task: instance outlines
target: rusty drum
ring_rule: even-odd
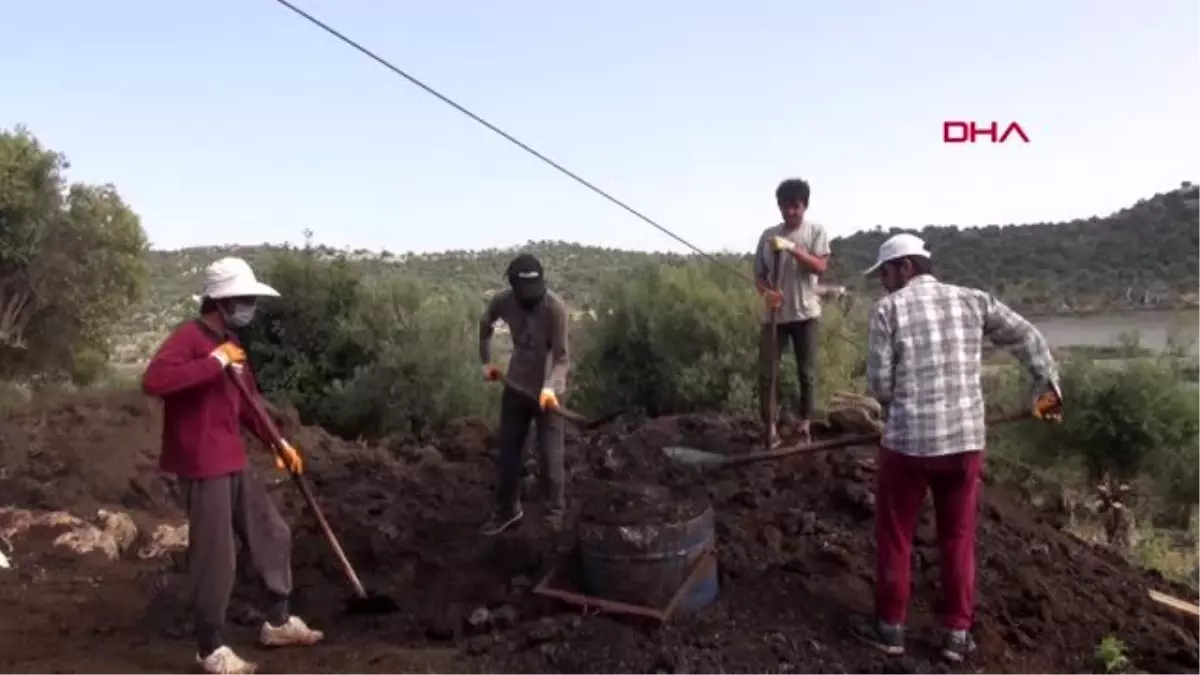
[[[618,518],[601,521],[583,519],[579,525],[578,535],[582,566],[582,582],[590,594],[615,601],[651,607],[666,606],[686,582],[690,582],[679,599],[676,610],[693,611],[709,604],[715,599],[718,589],[717,567],[714,559],[705,559],[713,550],[715,539],[714,513],[710,505],[704,504],[694,508],[674,510],[674,517],[648,518],[649,522],[620,522]]]

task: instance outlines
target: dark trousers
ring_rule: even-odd
[[[497,508],[502,513],[513,515],[520,504],[525,445],[531,425],[536,426],[536,446],[539,465],[539,481],[543,498],[550,513],[559,514],[565,511],[564,422],[559,415],[541,412],[538,402],[506,387],[502,395],[499,434]]]
[[[287,599],[292,589],[291,554],[291,531],[261,483],[243,471],[227,475],[204,479],[181,479],[180,484],[189,522],[188,568],[189,592],[193,608],[197,643],[201,656],[206,656],[221,645],[226,613],[235,583],[237,567],[235,536],[248,548],[251,562],[274,599],[267,618],[275,626],[284,623],[288,615]]]
[[[811,420],[814,416],[816,404],[817,355],[819,343],[818,320],[811,319],[778,324],[775,339],[775,348],[772,352],[771,326],[768,322],[762,324],[759,349],[759,397],[761,418],[764,424],[770,421],[770,387],[772,372],[780,358],[784,347],[790,341],[794,350],[799,386],[799,415],[802,420]]]
[[[916,457],[881,448],[878,457],[876,519],[875,528],[877,554],[875,603],[877,617],[886,623],[901,624],[905,622],[910,591],[912,542],[926,491],[932,491],[941,560],[941,581],[944,598],[943,623],[948,630],[965,630],[971,627],[974,615],[976,510],[980,489],[983,454],[979,451],[932,457]]]

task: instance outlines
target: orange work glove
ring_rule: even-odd
[[[210,355],[215,358],[226,368],[232,365],[242,365],[246,360],[246,354],[244,350],[233,342],[225,342],[216,348]]]
[[[281,445],[276,454],[276,467],[281,470],[287,470],[293,473],[298,474],[303,473],[303,461],[298,451],[286,441],[281,441]]]
[[[783,294],[779,291],[771,289],[768,289],[763,291],[763,297],[768,309],[775,310],[780,308],[783,302]]]
[[[559,407],[559,402],[556,393],[550,388],[543,388],[539,397],[539,405],[543,411],[557,410]]]
[[[1032,415],[1037,419],[1056,422],[1061,421],[1063,416],[1063,403],[1060,389],[1055,382],[1050,382],[1047,389],[1034,400]]]
[[[500,381],[503,377],[501,370],[496,366],[492,364],[485,364],[483,367],[483,376],[485,381],[492,382]]]

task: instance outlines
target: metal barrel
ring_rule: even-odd
[[[707,506],[703,512],[685,521],[656,524],[613,524],[583,521],[578,526],[579,547],[582,560],[582,580],[586,591],[598,597],[636,605],[659,608],[666,606],[695,569],[698,575],[681,598],[677,607],[680,611],[694,611],[707,605],[715,599],[718,589],[717,566],[714,559],[696,569],[703,555],[712,549],[715,541],[714,511]]]

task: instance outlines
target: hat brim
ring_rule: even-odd
[[[862,272],[862,276],[869,276],[876,272],[887,260],[881,260]]]
[[[205,296],[215,300],[237,297],[280,297],[280,294],[272,287],[257,281],[234,285],[217,291],[206,293]]]
[[[863,272],[863,276],[868,276],[874,273],[884,264],[893,260],[910,256],[915,256],[927,258],[932,258],[927,249],[921,249],[923,250],[909,252],[902,255],[898,255],[887,258],[888,259],[877,260],[875,264]]]

